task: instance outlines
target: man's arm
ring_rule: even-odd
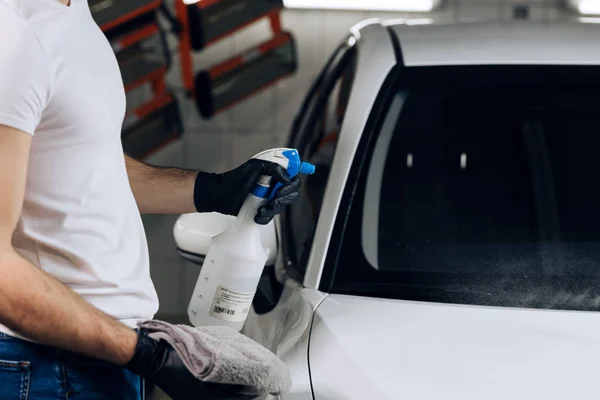
[[[140,212],[144,214],[181,214],[195,212],[194,195],[194,189],[195,181],[198,171],[193,171],[175,168],[158,167],[149,165],[125,155],[125,160],[130,184]]]
[[[135,160],[125,154],[125,160],[129,181],[140,213],[182,214],[196,212],[215,212],[228,215],[237,215],[245,200],[261,176],[271,176],[271,184],[279,183],[283,184],[257,211],[254,221],[264,226],[299,197],[300,177],[290,178],[285,169],[277,163],[256,159],[251,159],[232,170],[217,174],[183,169],[155,167]]]
[[[12,128],[0,125],[0,187],[2,191],[0,198],[0,322],[19,334],[44,344],[76,352],[122,365],[126,364],[133,356],[137,341],[137,333],[94,307],[58,281],[18,255],[12,247],[11,239],[22,208],[31,139],[31,135]]]

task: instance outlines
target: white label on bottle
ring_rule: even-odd
[[[243,322],[248,314],[255,292],[239,292],[230,290],[221,286],[218,286],[209,314],[212,317],[231,322]]]

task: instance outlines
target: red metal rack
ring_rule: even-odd
[[[283,9],[283,0],[204,0],[191,3],[183,0],[175,0],[176,13],[179,26],[178,32],[180,44],[181,76],[188,96],[195,98],[200,114],[206,118],[210,118],[215,114],[225,110],[296,71],[296,51],[292,35],[282,30],[280,13]],[[268,19],[272,33],[272,39],[211,67],[206,71],[202,71],[194,78],[192,51],[201,51],[223,39],[263,19]],[[218,85],[217,79],[227,79],[226,75],[238,72],[242,75],[249,70],[248,66],[259,57],[275,53],[277,46],[282,46],[289,54],[288,59],[281,61],[286,64],[284,68],[272,68],[271,76],[256,80],[256,86],[244,84],[244,94],[231,94],[226,104],[217,104],[224,99],[211,98],[211,89]],[[243,79],[238,80],[252,83],[255,77],[243,75]]]
[[[137,158],[145,158],[182,135],[183,129],[177,101],[167,89],[165,75],[170,65],[170,55],[157,17],[157,13],[162,3],[158,0],[90,0],[89,4],[94,18],[106,36],[115,52],[120,68],[126,93],[130,96],[134,91],[148,88],[141,101],[130,106],[125,117],[122,130],[122,140],[125,153]]]

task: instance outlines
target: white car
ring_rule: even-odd
[[[354,27],[317,78],[296,118],[288,146],[299,150],[303,160],[316,164],[316,174],[304,177],[300,200],[264,230],[264,244],[273,251],[243,332],[275,352],[291,369],[294,387],[283,400],[417,400],[600,399],[600,184],[600,25],[567,23],[516,23],[445,25],[413,25],[372,20]],[[232,219],[215,214],[182,215],[174,229],[181,255],[201,262],[211,236],[224,230]]]

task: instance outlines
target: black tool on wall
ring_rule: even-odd
[[[189,26],[192,48],[195,50],[201,50],[229,34],[249,25],[262,18],[277,15],[283,7],[283,0],[203,0],[187,7]]]
[[[176,98],[167,89],[165,83],[165,75],[171,64],[171,55],[167,45],[165,32],[159,24],[157,13],[162,4],[160,0],[90,0],[89,4],[92,16],[105,34],[115,52],[119,64],[126,93],[128,106],[122,129],[122,142],[124,151],[132,157],[145,158],[173,140],[179,138],[183,132],[183,126]]]
[[[211,118],[216,114],[229,108],[296,71],[297,65],[295,54],[295,43],[290,33],[283,32],[272,39],[250,50],[220,64],[214,66],[208,70],[199,72],[195,77],[196,99],[198,111],[204,118]]]
[[[292,34],[282,30],[280,14],[283,9],[283,0],[204,0],[191,3],[180,0],[176,0],[177,22],[176,31],[179,35],[182,76],[188,95],[195,98],[199,113],[205,118],[210,118],[295,72],[297,68],[297,53]],[[194,76],[191,51],[202,51],[221,40],[263,19],[269,19],[272,34],[272,38],[210,67]]]

